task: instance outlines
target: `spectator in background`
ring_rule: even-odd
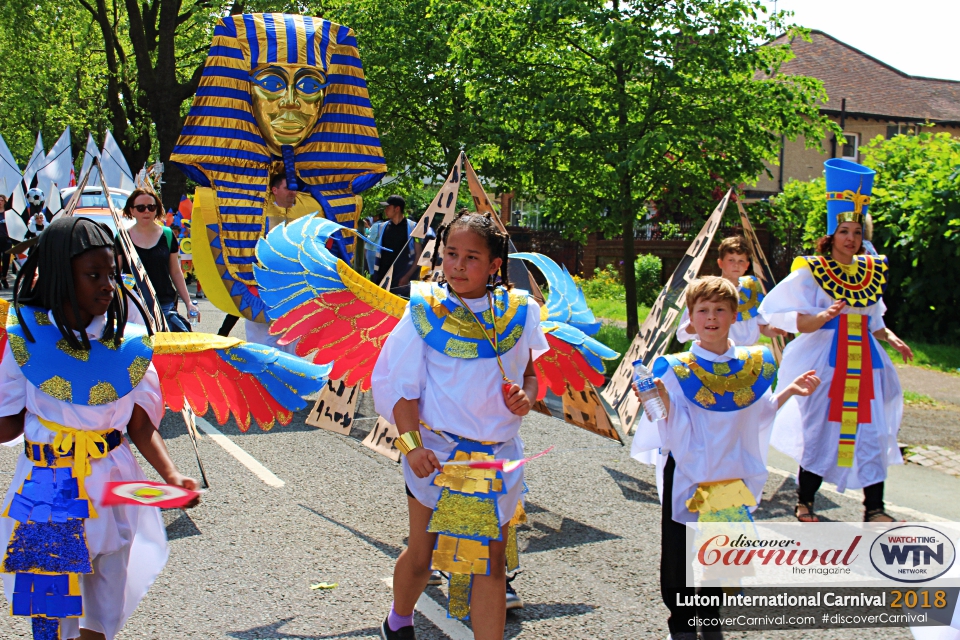
[[[7,281],[11,257],[7,252],[12,246],[12,242],[7,229],[5,217],[5,212],[7,208],[7,196],[0,193],[0,289],[7,289],[9,286]]]
[[[378,203],[383,207],[384,220],[374,223],[367,233],[367,238],[384,249],[371,246],[366,255],[372,281],[379,286],[392,266],[393,276],[390,290],[397,295],[409,297],[409,284],[417,272],[417,262],[423,249],[424,243],[412,235],[417,223],[405,217],[405,199],[399,195],[391,195],[383,202]],[[427,233],[427,239],[435,236],[431,228]]]
[[[180,263],[179,243],[171,229],[160,225],[158,221],[163,215],[162,205],[155,192],[139,187],[129,196],[123,211],[123,217],[137,221],[128,231],[157,296],[157,301],[172,331],[190,331],[189,327],[176,312],[178,294],[189,312],[196,312],[199,319],[199,308],[191,301]]]

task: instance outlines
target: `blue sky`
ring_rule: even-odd
[[[960,80],[960,0],[777,0],[777,9],[794,11],[793,22],[812,29],[818,29],[908,74],[947,79]],[[769,9],[773,7],[773,0],[765,0]]]

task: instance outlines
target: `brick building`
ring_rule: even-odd
[[[908,75],[821,31],[811,31],[811,42],[795,37],[790,43],[796,57],[783,65],[780,72],[789,75],[802,75],[817,78],[823,82],[828,96],[820,111],[842,127],[843,135],[838,138],[832,134],[820,143],[820,148],[806,149],[803,139],[782,142],[779,166],[767,165],[772,176],[762,175],[756,187],[747,188],[747,197],[762,198],[782,191],[783,185],[793,179],[806,181],[822,175],[823,162],[830,157],[842,157],[859,161],[859,147],[878,136],[889,138],[899,133],[914,133],[920,128],[927,132],[946,131],[960,138],[960,82]],[[779,45],[785,42],[785,36],[772,42]]]

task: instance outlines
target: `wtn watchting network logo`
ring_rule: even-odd
[[[908,525],[888,530],[876,538],[870,547],[870,559],[875,569],[886,577],[899,582],[917,583],[930,581],[941,576],[951,568],[956,558],[956,549],[950,538],[939,531],[928,526]]]

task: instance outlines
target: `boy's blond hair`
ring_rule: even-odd
[[[686,290],[686,307],[692,314],[695,304],[700,301],[727,302],[735,314],[738,310],[739,302],[739,294],[734,285],[724,278],[715,276],[704,276],[690,283]]]
[[[724,239],[720,244],[718,249],[719,257],[722,260],[727,254],[738,254],[746,256],[748,260],[753,261],[752,251],[749,244],[743,236],[732,236]]]

